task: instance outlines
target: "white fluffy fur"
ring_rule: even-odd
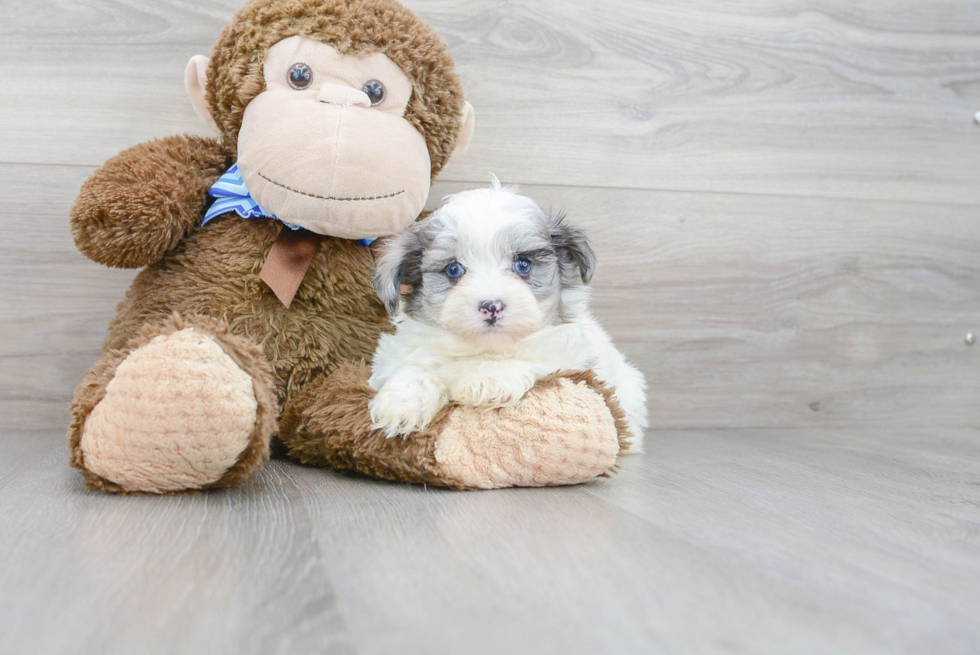
[[[588,310],[589,288],[579,283],[559,289],[563,323],[548,325],[543,305],[555,306],[560,298],[536,296],[511,268],[512,260],[500,253],[503,230],[521,230],[520,222],[527,221],[529,231],[545,216],[534,202],[496,184],[491,188],[457,194],[429,219],[456,233],[460,261],[467,273],[446,293],[436,319],[424,322],[400,310],[393,320],[397,332],[382,336],[374,356],[369,384],[379,392],[369,405],[375,427],[384,430],[389,437],[415,432],[427,426],[442,407],[451,400],[463,404],[493,408],[517,403],[538,379],[557,371],[593,369],[599,378],[615,388],[615,394],[627,417],[633,452],[641,450],[646,418],[645,380],[640,372],[628,363]],[[478,308],[482,301],[500,299],[506,306],[497,324],[488,327]]]

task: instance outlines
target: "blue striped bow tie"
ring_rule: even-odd
[[[234,212],[244,218],[268,217],[278,220],[291,230],[298,230],[302,228],[282,220],[262,208],[251,196],[245,184],[237,162],[211,186],[208,193],[215,201],[205,214],[202,225],[204,225],[214,218],[225,213]],[[362,246],[368,246],[377,239],[356,239]]]

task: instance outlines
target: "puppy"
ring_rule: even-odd
[[[451,195],[440,209],[387,242],[372,284],[393,317],[396,333],[383,335],[375,353],[369,383],[378,393],[369,406],[374,428],[383,429],[388,437],[422,430],[448,401],[491,408],[511,405],[519,401],[537,380],[555,371],[593,369],[599,378],[615,389],[615,395],[626,414],[634,452],[640,450],[646,421],[645,381],[641,373],[627,362],[589,312],[589,283],[595,266],[596,257],[584,233],[567,222],[562,214],[547,215],[534,201],[500,185],[495,177],[491,187]]]

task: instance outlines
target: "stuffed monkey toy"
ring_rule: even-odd
[[[111,322],[102,355],[75,391],[69,435],[72,465],[81,470],[89,488],[111,492],[168,493],[239,485],[268,459],[272,445],[294,460],[390,480],[462,489],[571,484],[593,479],[612,468],[626,441],[623,414],[611,393],[589,372],[561,372],[542,380],[515,406],[488,411],[449,405],[424,432],[390,440],[370,426],[368,366],[380,334],[391,329],[386,310],[369,285],[375,263],[371,242],[404,229],[421,215],[434,176],[470,142],[475,122],[445,46],[430,27],[392,0],[254,0],[240,10],[214,47],[211,58],[193,57],[184,79],[194,107],[221,137],[173,136],[138,145],[115,156],[85,182],[71,213],[71,230],[81,253],[110,267],[141,268]]]

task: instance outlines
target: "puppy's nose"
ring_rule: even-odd
[[[483,317],[487,319],[494,319],[502,312],[505,306],[503,302],[499,300],[493,301],[485,301],[480,304],[480,312]]]

